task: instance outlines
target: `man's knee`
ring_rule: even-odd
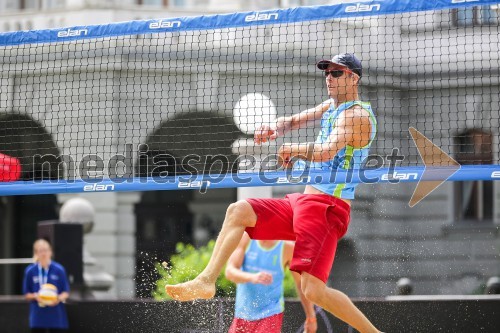
[[[303,272],[301,276],[301,288],[302,292],[307,299],[312,302],[316,304],[321,303],[321,299],[324,295],[326,287],[325,283],[311,275],[307,273]]]
[[[226,212],[226,218],[228,222],[234,225],[249,227],[253,227],[256,223],[257,217],[251,205],[245,200],[240,200],[236,202],[229,205]]]

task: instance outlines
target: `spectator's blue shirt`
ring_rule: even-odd
[[[52,284],[57,287],[58,293],[69,292],[69,285],[65,270],[59,263],[52,261],[47,270],[42,269],[38,263],[32,264],[27,267],[25,271],[23,285],[23,294],[36,293],[39,291],[41,284],[48,283]],[[45,307],[40,307],[37,302],[34,300],[30,302],[30,316],[29,320],[31,328],[49,328],[68,329],[68,323],[67,316],[64,304],[60,303],[54,307],[47,306]]]

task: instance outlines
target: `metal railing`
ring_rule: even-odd
[[[6,258],[4,259],[0,259],[0,265],[23,264],[29,264],[33,263],[33,258]]]

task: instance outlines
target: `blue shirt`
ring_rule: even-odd
[[[251,240],[249,245],[246,251],[244,260],[241,269],[242,271],[251,273],[266,272],[273,275],[273,282],[269,285],[246,283],[237,284],[235,308],[235,317],[247,320],[259,320],[283,312],[284,308],[283,281],[284,277],[283,258],[284,242],[280,241],[273,247],[269,249],[263,248],[258,241]]]
[[[27,267],[25,271],[23,285],[23,294],[36,293],[39,291],[41,284],[48,283],[52,284],[56,286],[59,294],[63,292],[69,292],[69,285],[65,270],[59,263],[52,261],[47,270],[41,268],[38,263],[32,264]],[[40,307],[36,300],[30,301],[30,317],[29,319],[31,328],[51,328],[68,329],[68,323],[66,311],[64,304],[60,303],[53,307],[48,306],[44,307]],[[43,281],[39,281],[41,277]]]
[[[321,121],[321,130],[315,142],[320,144],[328,141],[329,137],[335,126],[335,123],[341,113],[355,105],[359,105],[370,114],[371,127],[370,140],[368,144],[360,148],[355,148],[348,145],[337,152],[337,153],[331,160],[320,162],[306,162],[302,160],[297,161],[294,165],[294,170],[304,170],[308,168],[315,170],[326,170],[334,172],[339,169],[358,169],[363,167],[369,154],[369,149],[376,135],[377,129],[377,124],[375,116],[369,103],[358,101],[352,101],[341,104],[336,109],[333,104],[330,107],[323,115]],[[312,186],[320,191],[340,198],[349,199],[354,199],[355,189],[358,183],[327,184],[313,184]]]

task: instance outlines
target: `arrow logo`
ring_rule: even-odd
[[[420,178],[412,196],[409,202],[409,206],[413,207],[437,188],[461,168],[460,164],[436,145],[434,143],[413,127],[409,127],[409,131],[418,150],[420,156],[424,163],[425,168],[421,178]]]

